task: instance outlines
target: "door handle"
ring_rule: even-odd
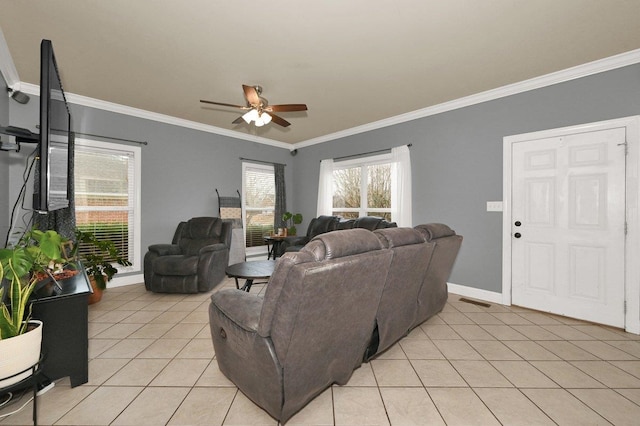
[[[514,235],[515,238],[521,238],[522,235],[520,234],[522,233],[516,232]]]

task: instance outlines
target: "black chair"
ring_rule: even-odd
[[[179,224],[171,244],[159,244],[151,245],[144,259],[144,277],[146,289],[154,292],[177,293],[193,293],[209,291],[219,284],[224,277],[229,258],[229,250],[231,242],[231,223],[216,217],[198,217]]]
[[[299,251],[312,239],[316,236],[321,234],[335,230],[339,221],[339,216],[328,216],[322,215],[312,219],[308,227],[307,234],[304,236],[293,236],[285,238],[280,247],[281,252],[295,252]]]
[[[360,228],[367,229],[373,231],[379,229],[394,228],[398,227],[397,226],[396,222],[389,222],[381,217],[373,216],[365,216],[354,219],[342,220],[337,224],[336,230]]]

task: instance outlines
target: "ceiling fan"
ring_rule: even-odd
[[[273,113],[276,112],[307,111],[307,104],[291,104],[269,105],[267,100],[261,96],[262,90],[262,86],[254,86],[242,85],[247,105],[243,106],[219,102],[204,100],[199,101],[203,103],[238,108],[247,112],[233,121],[233,124],[237,124],[244,120],[248,125],[253,121],[258,128],[272,121],[277,124],[283,127],[288,127],[291,123]]]

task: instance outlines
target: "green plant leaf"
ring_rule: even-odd
[[[18,279],[29,274],[33,265],[33,261],[27,250],[22,248],[17,248],[13,249],[0,249],[0,260],[4,273],[4,278],[9,280]]]
[[[63,240],[60,234],[51,230],[47,230],[49,231],[44,232],[39,242],[39,246],[42,253],[50,259],[56,260],[61,259],[61,245]]]

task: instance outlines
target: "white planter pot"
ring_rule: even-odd
[[[21,335],[6,339],[0,340],[0,379],[8,377],[26,369],[37,363],[40,357],[42,337],[43,323],[37,320],[30,320],[29,324],[38,324],[37,327]],[[30,376],[32,371],[27,371],[17,376],[9,378],[11,379],[0,380],[0,388],[6,387],[16,383]]]

